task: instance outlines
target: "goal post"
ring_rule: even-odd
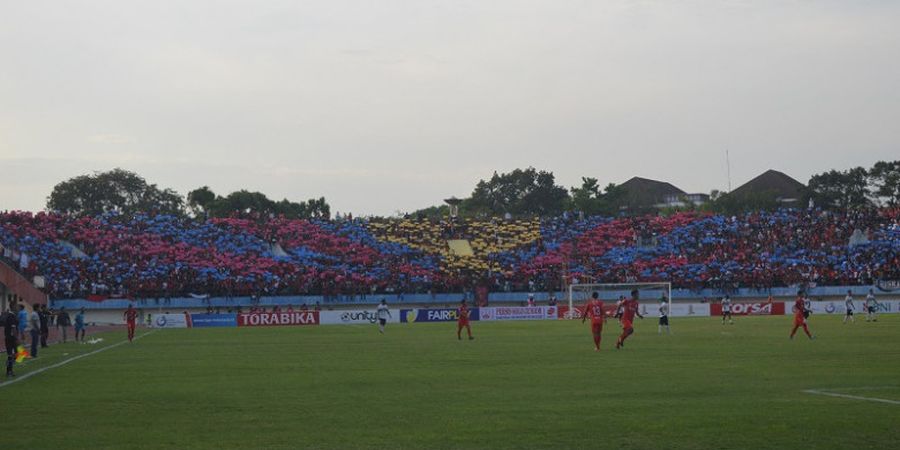
[[[642,314],[649,311],[658,312],[656,307],[646,308],[651,303],[658,305],[661,297],[665,296],[671,307],[672,291],[671,282],[646,282],[644,283],[589,283],[569,284],[567,293],[569,310],[566,318],[577,318],[577,307],[584,305],[592,296],[592,292],[597,292],[601,301],[607,304],[615,304],[621,297],[630,298],[632,290],[639,290],[639,303],[642,307]]]

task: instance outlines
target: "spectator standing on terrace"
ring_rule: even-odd
[[[49,330],[50,314],[45,303],[40,305],[39,314],[40,325],[41,347],[44,348],[49,347],[47,342],[49,334]]]
[[[71,318],[67,311],[66,311],[65,307],[61,307],[57,315],[57,326],[61,332],[63,343],[67,342],[68,329],[71,325]]]
[[[74,327],[75,331],[75,338],[76,342],[84,342],[85,334],[85,311],[82,307],[79,312],[75,317],[75,323]]]
[[[13,369],[16,356],[16,350],[18,346],[18,337],[19,333],[18,326],[18,316],[13,312],[16,308],[16,304],[12,303],[9,310],[0,314],[0,321],[4,329],[4,339],[7,358],[6,365],[6,377],[15,377]]]
[[[33,358],[37,358],[40,345],[39,341],[41,337],[40,326],[41,321],[39,312],[40,308],[40,304],[34,304],[31,314],[29,316],[28,324],[31,340],[31,355]]]

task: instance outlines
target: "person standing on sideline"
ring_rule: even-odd
[[[29,317],[28,327],[29,329],[31,340],[31,355],[33,359],[38,357],[39,342],[41,337],[40,330],[40,321],[41,323],[39,312],[40,308],[40,304],[34,304],[33,309]]]
[[[728,295],[725,295],[721,302],[722,312],[722,324],[724,325],[727,319],[732,326],[734,324],[733,320],[732,311],[732,301]]]
[[[28,313],[25,309],[24,303],[18,305],[18,315],[17,313],[18,324],[19,342],[21,343],[25,342],[26,337],[25,334],[27,330],[28,326],[28,321],[29,317]]]
[[[85,338],[85,311],[82,307],[79,312],[75,317],[75,322],[74,326],[75,332],[75,341],[83,343]]]
[[[662,333],[663,328],[665,328],[666,334],[670,334],[669,322],[668,318],[669,310],[669,302],[665,294],[660,298],[659,315],[658,335]]]
[[[469,322],[469,310],[465,299],[463,299],[460,304],[459,308],[457,309],[458,325],[458,330],[457,332],[458,340],[462,340],[461,332],[464,327],[467,331],[469,340],[474,340]]]
[[[128,307],[123,314],[124,319],[126,320],[127,328],[127,334],[129,342],[133,342],[136,326],[136,322],[138,313],[133,307],[130,303]]]
[[[40,323],[40,332],[41,348],[47,348],[48,346],[47,339],[48,341],[49,334],[50,314],[46,305],[47,304],[41,304],[38,312]]]
[[[385,299],[382,299],[381,302],[377,308],[376,315],[379,325],[379,330],[383,335],[385,331],[385,327],[387,320],[391,315]]]
[[[848,290],[845,299],[845,315],[843,319],[843,324],[847,323],[848,319],[853,323],[855,322],[854,313],[854,308],[852,292],[851,290]]]
[[[874,290],[870,289],[864,303],[864,307],[867,314],[866,318],[866,322],[872,321],[877,323],[877,317],[876,313],[877,309],[877,302],[874,295]]]
[[[19,323],[17,315],[12,311],[16,310],[16,304],[11,302],[9,311],[4,311],[0,316],[0,322],[4,329],[4,340],[7,357],[6,368],[6,377],[15,377],[13,369],[16,357],[16,352],[18,345],[18,339],[19,331],[18,329]]]
[[[67,342],[68,329],[71,325],[71,318],[67,311],[66,311],[65,307],[61,307],[57,315],[57,327],[61,330],[62,342],[65,343]]]

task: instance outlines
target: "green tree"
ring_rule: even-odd
[[[808,184],[808,194],[817,206],[825,208],[857,208],[871,205],[868,172],[862,166],[842,171],[833,170],[812,176]]]
[[[180,194],[170,189],[160,189],[156,184],[148,184],[145,179],[132,172],[117,168],[110,171],[78,176],[57,184],[48,198],[47,209],[75,215],[98,215],[108,212],[117,212],[125,214],[131,214],[139,212],[155,212],[180,215],[184,213],[184,201]]]
[[[523,216],[531,216],[540,215],[547,216],[561,213],[569,200],[568,191],[563,187],[555,184],[555,178],[552,172],[542,171],[530,167],[526,170],[516,169],[511,172],[503,174],[494,173],[490,180],[481,180],[476,186],[472,194],[470,203],[474,211],[496,215],[501,215],[507,213]]]
[[[203,186],[188,193],[187,198],[187,204],[195,216],[199,217],[199,216],[208,214],[209,209],[216,199],[215,193],[207,186]]]
[[[879,161],[868,172],[870,183],[873,186],[872,195],[876,203],[883,204],[893,207],[900,205],[900,160],[888,162],[886,161]]]

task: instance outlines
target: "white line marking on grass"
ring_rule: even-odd
[[[0,384],[0,388],[20,382],[51,369],[57,368],[79,359],[89,356],[129,343],[129,341],[125,340],[115,344],[109,345],[90,352],[73,357],[47,367],[41,368],[1,383]],[[159,329],[155,329],[146,333],[134,337],[134,341],[154,333]]]
[[[829,396],[833,397],[876,402],[896,405],[900,405],[900,401],[870,397],[866,397],[844,394],[825,391],[817,390],[805,390],[802,392],[810,394]]]

